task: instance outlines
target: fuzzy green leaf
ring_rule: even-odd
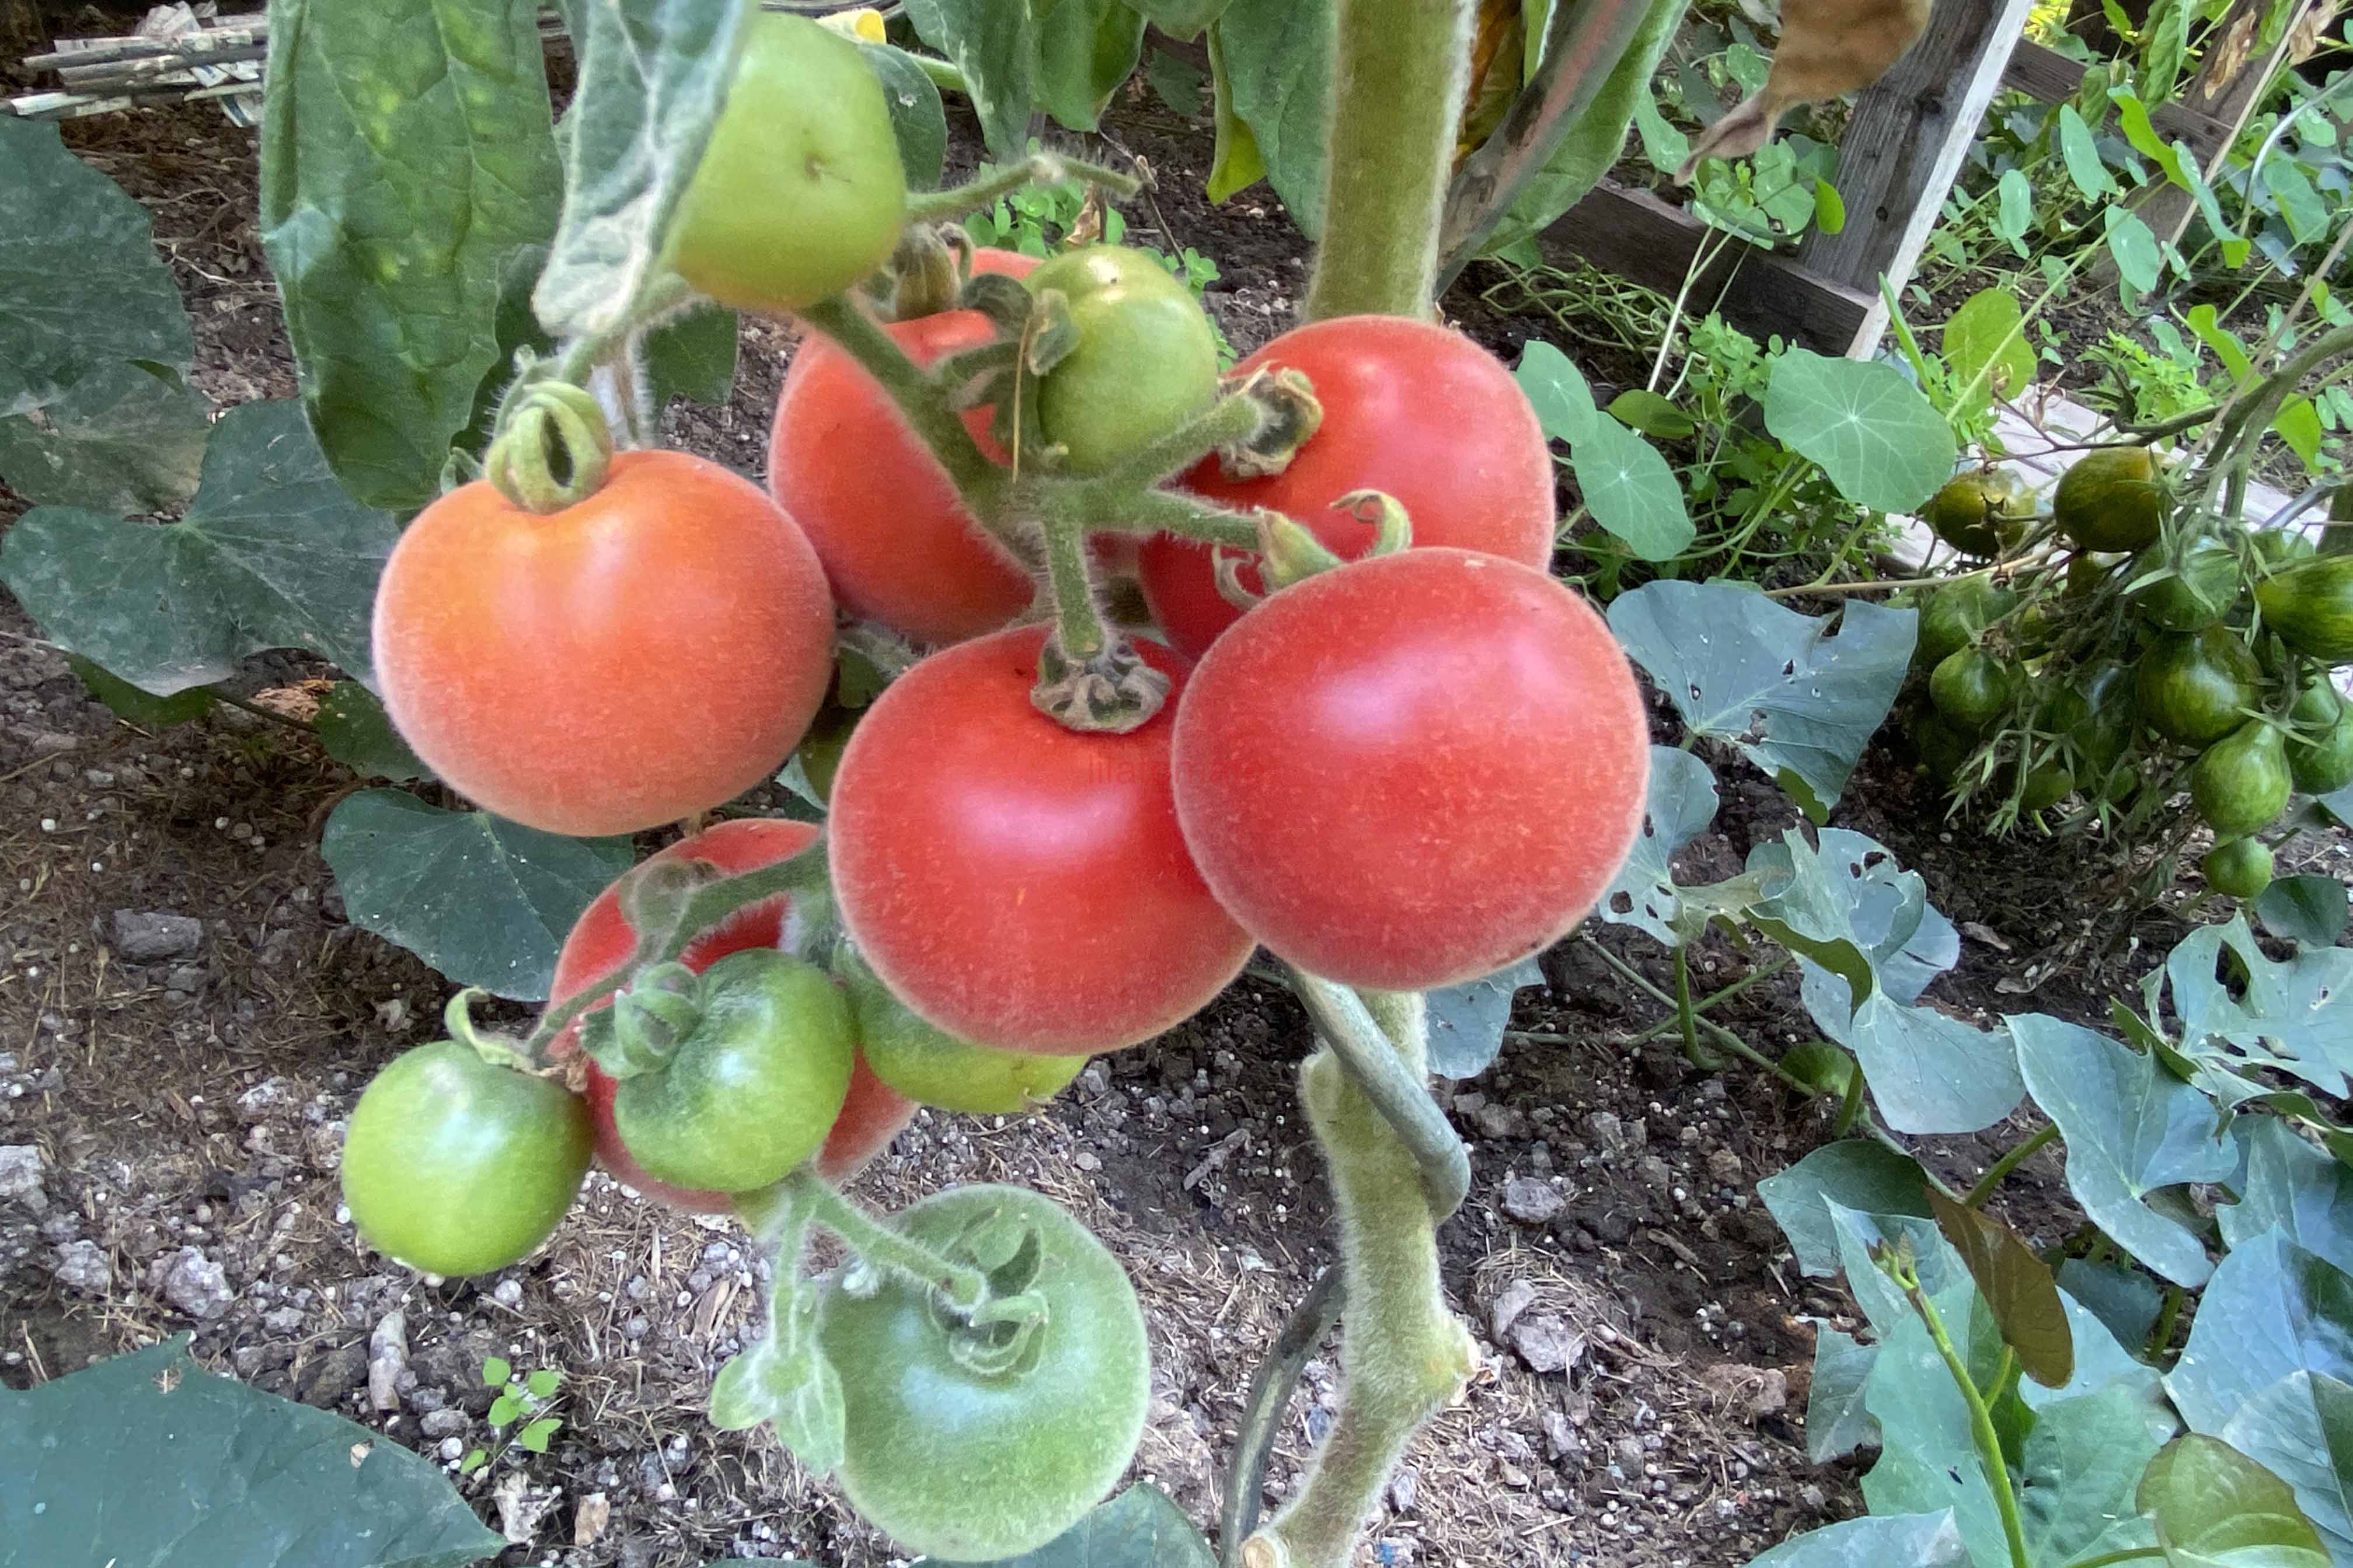
[[[121,363],[98,368],[33,413],[0,419],[0,477],[30,501],[121,513],[165,511],[184,504],[196,489],[210,424],[211,403],[166,368],[147,363]]]

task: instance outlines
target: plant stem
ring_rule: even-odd
[[[956,219],[991,205],[1002,197],[1031,184],[1054,184],[1073,178],[1107,190],[1123,198],[1134,195],[1141,187],[1135,178],[1094,163],[1048,153],[1037,153],[1010,163],[990,169],[966,184],[933,192],[911,194],[908,204],[909,223],[934,223]]]
[[[1366,998],[1347,987],[1293,968],[1288,980],[1304,1005],[1323,1039],[1360,1092],[1375,1106],[1423,1172],[1433,1219],[1441,1220],[1457,1210],[1471,1185],[1467,1152],[1428,1090],[1425,1071],[1418,1060],[1409,1062],[1393,1043],[1400,1030],[1385,1028],[1367,1006]]]
[[[1962,1200],[1969,1208],[1981,1208],[2005,1178],[2028,1158],[2058,1138],[2060,1129],[2053,1123],[2045,1125],[2010,1148],[1992,1164]]]
[[[1954,1345],[1938,1312],[1914,1274],[1896,1282],[1905,1287],[1970,1411],[1972,1436],[2001,1520],[2011,1568],[2031,1568],[2016,1495],[1988,1405]]]
[[[1692,1000],[1688,946],[1679,946],[1674,949],[1674,963],[1676,1022],[1680,1028],[1683,1043],[1683,1057],[1694,1066],[1706,1071],[1719,1071],[1725,1064],[1721,1057],[1701,1045],[1698,1028],[1699,1020]]]
[[[1473,0],[1340,0],[1324,226],[1305,301],[1310,321],[1359,313],[1425,317],[1431,308],[1452,151],[1469,63]]]
[[[1757,968],[1741,979],[1694,1002],[1694,1014],[1703,1014],[1736,996],[1760,983],[1790,969],[1794,960],[1785,957]],[[1659,1023],[1629,1038],[1625,1043],[1630,1047],[1641,1045],[1676,1026],[1679,1021],[1671,1019]]]
[[[2161,1547],[2126,1549],[2069,1564],[2066,1568],[2114,1568],[2114,1565],[2132,1562],[2163,1558],[2166,1554]]]
[[[1003,475],[979,448],[939,383],[911,361],[895,341],[846,295],[835,295],[807,307],[802,318],[852,356],[883,388],[952,479],[977,520],[995,535],[1004,531],[994,507],[986,504],[998,495]]]
[[[1110,635],[1094,594],[1083,530],[1068,519],[1046,519],[1041,528],[1056,626],[1055,637],[1064,655],[1074,662],[1084,663],[1101,655],[1109,645]]]
[[[805,1165],[785,1180],[784,1185],[798,1194],[813,1222],[833,1233],[868,1265],[900,1274],[913,1282],[939,1289],[955,1310],[969,1313],[989,1297],[987,1279],[980,1270],[941,1257],[866,1211]]]
[[[1296,1306],[1253,1376],[1236,1439],[1233,1466],[1220,1509],[1221,1568],[1239,1568],[1244,1542],[1255,1531],[1261,1517],[1264,1478],[1282,1416],[1307,1360],[1339,1320],[1345,1299],[1343,1271],[1327,1268]]]
[[[1244,1568],[1345,1568],[1398,1459],[1420,1426],[1457,1394],[1476,1365],[1476,1352],[1462,1323],[1449,1311],[1440,1273],[1427,1173],[1363,1086],[1328,1048],[1311,1058],[1302,1069],[1301,1103],[1328,1161],[1338,1217],[1347,1310],[1341,1359],[1346,1373],[1338,1413],[1298,1490],[1278,1517],[1245,1541],[1240,1557]],[[1376,998],[1379,1010],[1401,1027],[1380,1039],[1404,1080],[1418,1085],[1427,1068],[1419,999]],[[1353,1026],[1343,1032],[1369,1046],[1356,1017],[1371,1018],[1366,1001],[1342,985],[1302,975],[1295,978],[1303,996],[1313,991]]]
[[[1865,1079],[1858,1061],[1849,1075],[1846,1089],[1832,1123],[1831,1134],[1833,1139],[1842,1139],[1850,1134],[1865,1107]]]
[[[1173,490],[1155,489],[1121,493],[1106,489],[1101,496],[1088,497],[1084,504],[1091,531],[1141,535],[1167,532],[1198,542],[1255,552],[1261,542],[1258,525],[1251,514],[1219,506]]]
[[[2145,1350],[2151,1355],[2160,1354],[2169,1346],[2184,1303],[2185,1292],[2179,1284],[2168,1284],[2163,1298],[2160,1313],[2145,1343]]]

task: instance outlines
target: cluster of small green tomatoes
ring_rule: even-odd
[[[2050,810],[2080,795],[2090,806],[2078,820],[2145,824],[2185,784],[2192,806],[2218,840],[2203,864],[2209,887],[2225,895],[2252,899],[2271,881],[2273,853],[2258,836],[2282,817],[2295,794],[2326,795],[2353,784],[2353,710],[2333,684],[2333,672],[2353,662],[2353,554],[2326,552],[2297,530],[2253,530],[2174,500],[2175,479],[2148,447],[2093,449],[2060,477],[2047,528],[2037,529],[2031,503],[1995,471],[1964,474],[1941,491],[1923,514],[1939,536],[1968,554],[2002,559],[1923,595],[1915,660],[1922,675],[1908,727],[1929,769],[1964,799],[1989,790],[2014,819]],[[2030,532],[2054,537],[2065,552],[2033,552]],[[2327,531],[2330,549],[2346,549],[2346,529]],[[2337,493],[2340,514],[2353,490]]]
[[[451,1276],[510,1266],[549,1237],[594,1159],[637,1190],[690,1210],[755,1214],[797,1190],[862,1258],[826,1285],[814,1332],[839,1383],[847,1437],[832,1466],[859,1510],[910,1549],[964,1562],[1026,1552],[1066,1528],[1118,1479],[1139,1436],[1147,1376],[1140,1317],[1125,1275],[1079,1223],[1035,1194],[973,1187],[864,1222],[833,1192],[923,1105],[962,1113],[1020,1112],[1068,1084],[1091,1055],[1140,1044],[1205,1006],[1259,950],[1356,987],[1414,991],[1480,977],[1545,946],[1583,918],[1624,858],[1642,815],[1649,736],[1635,680],[1599,617],[1546,574],[1556,524],[1553,470],[1538,420],[1505,369],[1469,340],[1425,321],[1362,317],[1316,322],[1279,337],[1220,381],[1215,335],[1198,301],[1148,255],[1096,246],[1045,260],[987,250],[963,259],[969,300],[879,322],[912,374],[979,363],[1008,340],[1005,289],[1025,289],[1060,333],[1050,367],[960,401],[963,426],[1008,484],[1074,492],[1280,374],[1313,415],[1278,461],[1213,447],[1138,489],[1253,526],[1264,552],[1092,519],[1077,623],[1104,627],[1103,573],[1132,572],[1149,618],[1112,626],[1095,668],[1150,671],[1165,700],[1096,727],[1040,699],[1041,677],[1070,662],[1071,570],[1015,505],[989,524],[848,340],[806,332],[776,405],[765,491],[700,457],[619,449],[575,399],[547,404],[560,448],[501,437],[486,479],[450,491],[406,530],[378,590],[375,664],[395,723],[441,779],[490,811],[554,833],[633,834],[712,811],[799,757],[829,807],[827,825],[733,819],[670,845],[594,901],[563,946],[547,1013],[528,1042],[483,1038],[453,1005],[451,1038],[400,1057],[368,1087],[349,1126],[343,1190],[367,1239],[413,1267]],[[900,251],[907,200],[879,87],[853,46],[798,18],[763,13],[675,237],[670,264],[699,292],[744,309],[817,319]],[[839,623],[925,651],[856,710],[836,679]],[[943,1284],[948,1262],[988,1281],[976,1296]]]

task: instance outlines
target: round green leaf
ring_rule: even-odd
[[[1842,495],[1862,507],[1905,514],[1926,502],[1951,477],[1959,449],[1952,430],[1921,391],[1891,364],[1827,357],[1794,347],[1775,361],[1763,403],[1767,429],[1792,449],[1820,465]]]

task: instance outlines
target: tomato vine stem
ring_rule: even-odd
[[[1293,967],[1289,981],[1337,1061],[1409,1151],[1421,1169],[1433,1221],[1440,1222],[1458,1210],[1470,1187],[1468,1153],[1427,1088],[1427,1073],[1397,1048],[1393,1031],[1385,1029],[1358,992]],[[1413,1025],[1418,1035],[1419,1021],[1417,1008]]]
[[[1220,1506],[1221,1568],[1240,1568],[1243,1543],[1256,1530],[1261,1512],[1264,1479],[1283,1415],[1308,1359],[1338,1321],[1345,1304],[1344,1270],[1327,1268],[1293,1310],[1252,1378],[1237,1435],[1233,1464]]]
[[[1143,185],[1136,178],[1091,162],[1040,153],[991,169],[965,184],[933,192],[909,193],[908,221],[912,224],[955,220],[985,207],[1030,184],[1057,184],[1074,178],[1124,198],[1136,195]]]
[[[868,1266],[898,1274],[917,1284],[938,1289],[953,1310],[970,1316],[990,1299],[990,1284],[980,1269],[945,1258],[876,1217],[805,1165],[781,1184],[798,1196],[815,1224],[832,1232]]]

